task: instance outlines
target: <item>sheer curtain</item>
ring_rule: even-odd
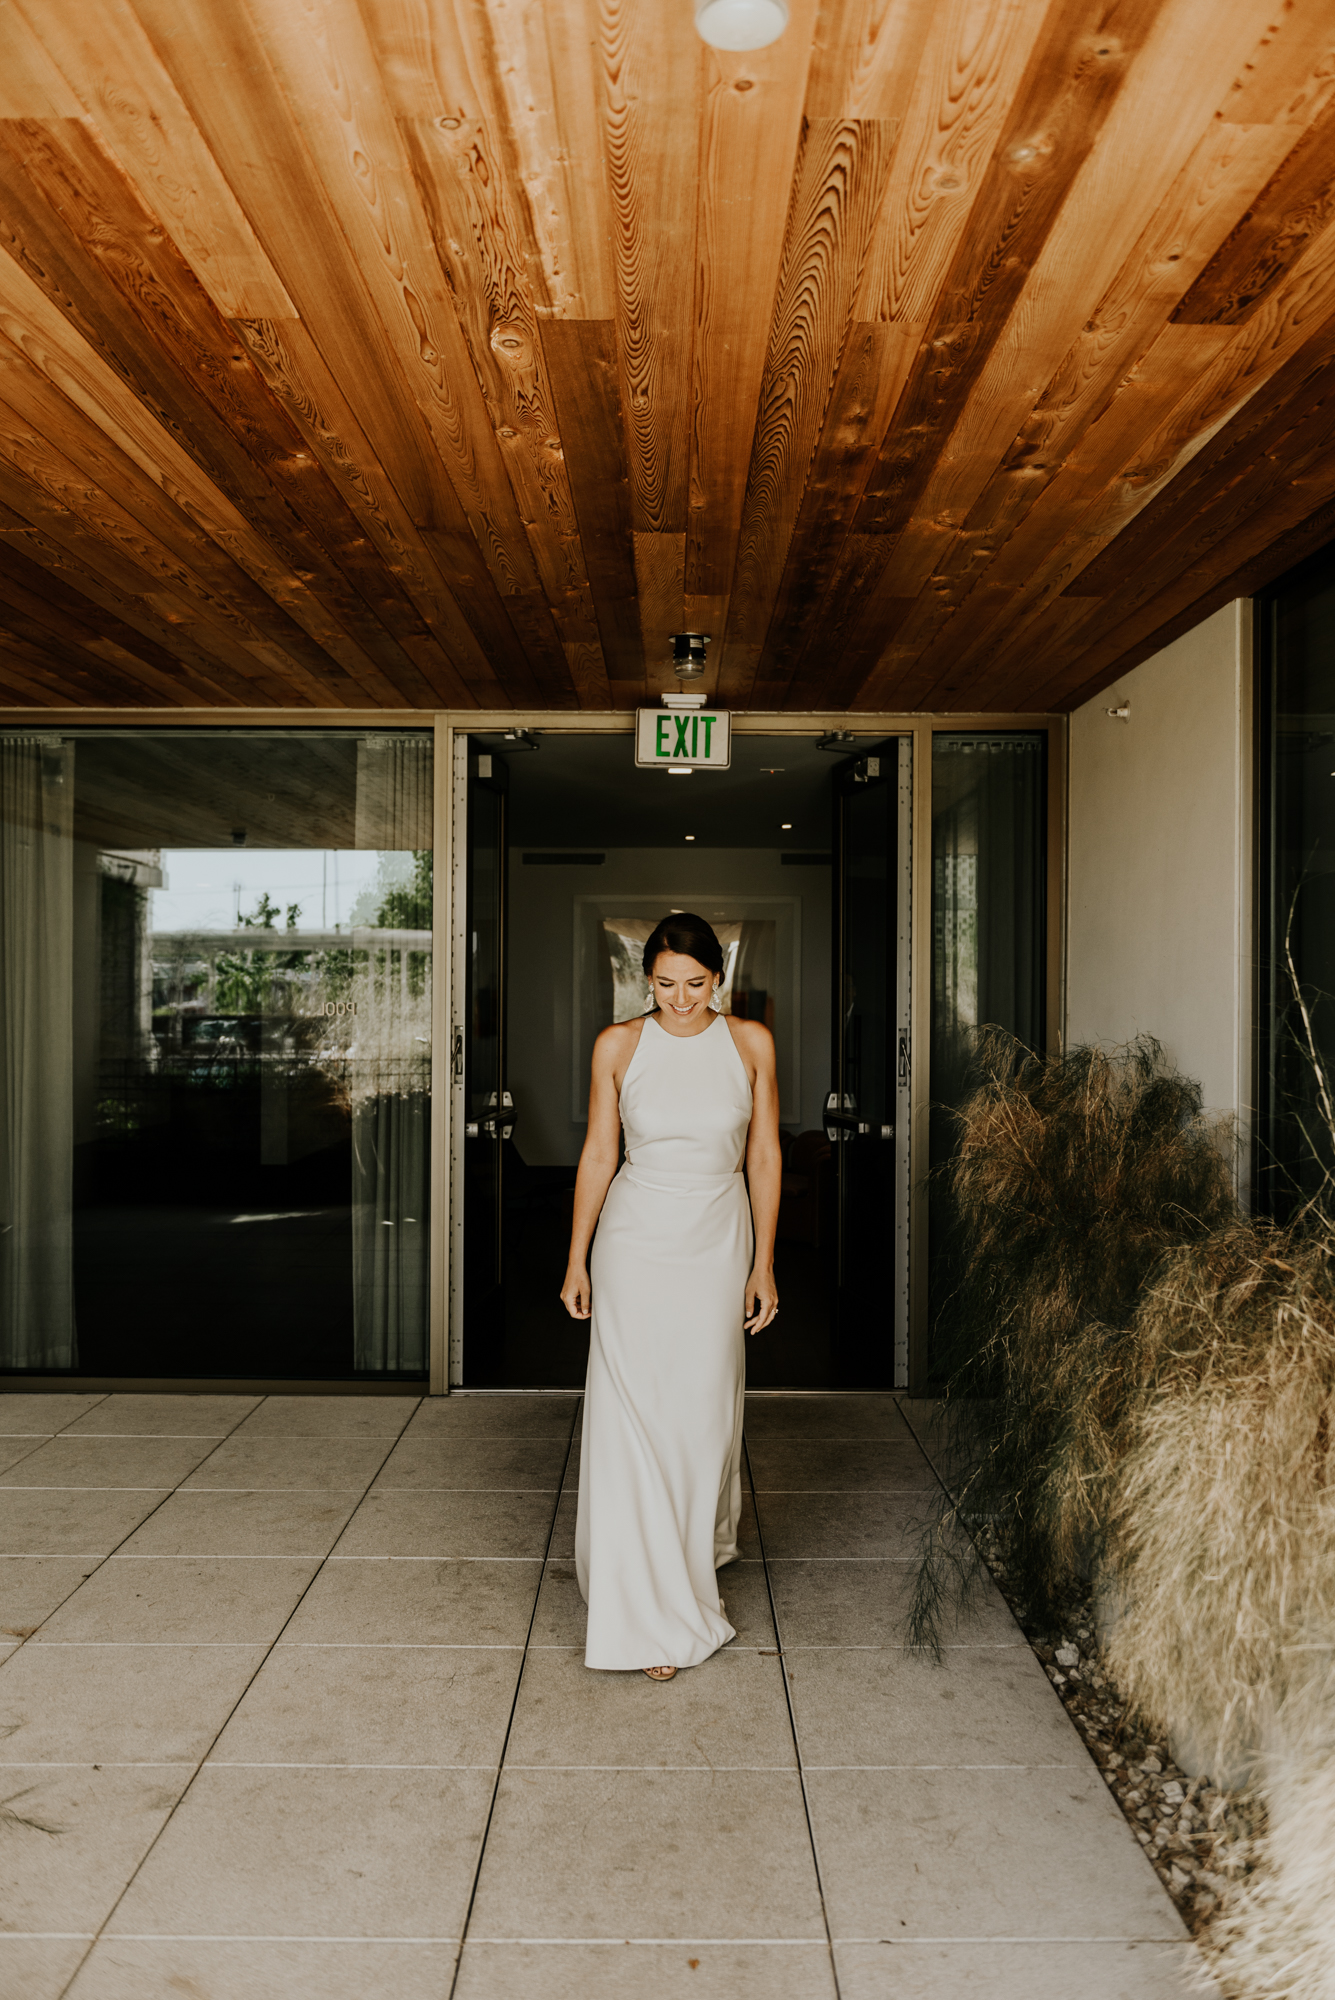
[[[353,1167],[354,1366],[359,1370],[416,1371],[427,1366],[429,1285],[429,1147],[432,964],[428,913],[419,911],[412,926],[390,922],[356,933],[352,990],[356,1027],[350,1067]],[[355,841],[357,848],[418,857],[432,847],[432,746],[430,740],[371,736],[358,745]]]
[[[73,889],[73,745],[33,736],[0,736],[0,1365],[12,1369],[65,1369],[76,1364],[72,1244],[73,1113],[72,1006]]]

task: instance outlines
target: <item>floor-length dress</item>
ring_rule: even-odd
[[[715,1569],[737,1557],[744,1374],[743,1296],[753,1249],[751,1214],[742,1168],[752,1109],[752,1089],[728,1025],[719,1015],[695,1036],[673,1036],[650,1015],[643,1026],[619,1094],[627,1157],[608,1192],[593,1244],[591,1344],[584,1409],[576,1542],[577,1576],[588,1610],[586,1666],[613,1670],[697,1665],[736,1635],[719,1608]]]

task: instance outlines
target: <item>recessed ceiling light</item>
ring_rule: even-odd
[[[745,51],[766,47],[778,39],[788,24],[789,12],[787,0],[696,0],[696,27],[702,38],[713,47],[731,51]]]

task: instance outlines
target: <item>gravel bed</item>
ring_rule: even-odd
[[[1256,1865],[1265,1828],[1264,1806],[1255,1796],[1223,1793],[1206,1781],[1191,1779],[1172,1761],[1162,1735],[1156,1741],[1132,1713],[1101,1661],[1089,1591],[1072,1591],[1057,1606],[1057,1626],[1037,1625],[1016,1600],[995,1535],[979,1539],[986,1563],[1138,1839],[1146,1851],[1193,1936],[1208,1944],[1210,1924],[1230,1887],[1249,1875]]]

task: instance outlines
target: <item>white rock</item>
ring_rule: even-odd
[[[1078,1648],[1071,1644],[1064,1644],[1056,1650],[1055,1657],[1058,1664],[1065,1668],[1072,1668],[1079,1665],[1080,1657]]]

